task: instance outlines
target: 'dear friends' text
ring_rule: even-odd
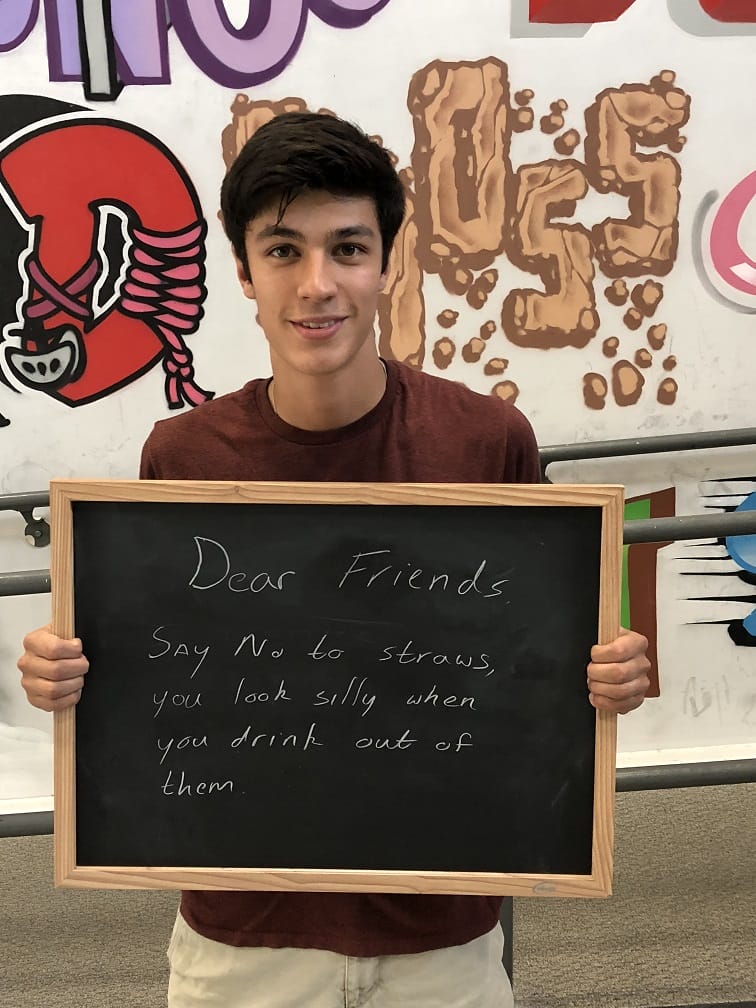
[[[414,561],[406,562],[397,559],[389,548],[352,553],[336,585],[338,590],[389,588],[403,590],[451,593],[463,596],[471,593],[486,598],[494,598],[503,594],[502,586],[508,583],[508,577],[492,576],[486,571],[489,561],[483,558],[467,576],[417,567]],[[188,582],[190,588],[202,591],[220,588],[236,593],[251,592],[255,594],[269,590],[279,592],[285,591],[298,571],[236,570],[228,550],[217,540],[195,535],[193,539],[196,549],[196,566]]]

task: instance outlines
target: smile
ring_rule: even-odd
[[[333,335],[340,327],[344,320],[343,317],[332,318],[293,320],[291,324],[303,335],[308,338],[324,338]]]
[[[316,329],[323,329],[335,324],[337,320],[327,320],[320,322],[303,322],[299,323],[307,328]]]

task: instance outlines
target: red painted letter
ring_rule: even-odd
[[[591,24],[601,22],[616,21],[636,0],[529,0],[529,20],[533,23],[558,24]],[[749,0],[740,0],[741,7]],[[730,0],[736,4],[739,0]]]
[[[709,16],[718,21],[723,22],[756,23],[756,3],[752,0],[699,0],[700,5]]]

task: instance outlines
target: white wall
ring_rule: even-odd
[[[537,124],[553,100],[566,99],[565,125],[585,134],[583,112],[603,89],[648,80],[668,68],[693,100],[684,149],[675,155],[682,170],[678,257],[672,272],[663,279],[665,301],[652,322],[664,321],[670,330],[664,353],[654,358],[643,394],[634,406],[621,406],[609,394],[604,410],[587,409],[582,397],[582,376],[588,372],[610,373],[611,362],[601,350],[605,338],[619,336],[628,357],[643,345],[645,326],[634,336],[622,324],[623,309],[610,307],[602,292],[610,281],[599,274],[594,282],[602,327],[585,348],[544,349],[516,346],[498,329],[489,351],[510,361],[506,374],[520,386],[518,404],[532,420],[541,444],[753,426],[754,318],[749,297],[723,289],[733,303],[714,298],[697,271],[697,219],[709,193],[725,194],[756,168],[756,146],[749,111],[756,79],[752,37],[734,27],[732,36],[699,37],[682,30],[660,0],[638,0],[620,21],[577,30],[544,29],[548,37],[512,37],[512,24],[522,23],[523,6],[499,0],[467,0],[463,10],[455,0],[393,0],[365,26],[349,31],[334,29],[311,15],[299,52],[277,78],[244,90],[252,101],[302,97],[311,109],[328,108],[382,136],[404,166],[409,165],[414,137],[406,100],[411,76],[433,60],[472,61],[495,56],[508,64],[512,91],[534,90],[535,129],[512,136],[513,167],[560,155]],[[238,289],[216,215],[218,186],[223,172],[221,132],[230,122],[236,91],[216,84],[198,70],[170,33],[171,84],[126,87],[116,102],[96,105],[97,114],[136,124],[162,140],[185,166],[198,191],[208,222],[206,316],[190,343],[200,384],[221,394],[238,386],[243,378],[269,373],[264,342]],[[668,751],[701,748],[704,757],[756,753],[756,716],[753,705],[756,649],[736,648],[717,624],[689,627],[679,579],[678,547],[669,547],[659,556],[658,601],[661,696],[621,723],[619,744],[625,760],[676,758]],[[37,391],[15,394],[0,384],[0,409],[12,422],[0,431],[0,494],[45,489],[51,476],[131,477],[136,473],[140,446],[154,421],[168,414],[160,366],[101,401],[73,409]],[[562,468],[558,478],[626,482],[629,494],[675,486],[679,513],[703,512],[700,481],[756,475],[753,448]],[[424,276],[427,328],[426,370],[439,373],[430,353],[436,340],[447,334],[458,342],[456,361],[443,374],[488,392],[493,383],[481,366],[462,362],[461,345],[487,318],[498,320],[503,297],[514,286],[541,288],[539,279],[515,267],[502,254],[495,263],[500,278],[487,306],[478,312],[445,291],[437,275]],[[50,719],[24,704],[15,664],[24,631],[48,620],[48,596],[0,600],[0,724],[49,732]],[[34,93],[84,105],[81,84],[49,82],[43,18],[21,47],[0,55],[2,93]],[[23,542],[21,518],[0,511],[0,569],[46,568],[50,555]],[[627,199],[590,193],[571,220],[591,225],[610,214],[627,216]],[[658,403],[654,390],[664,375],[662,356],[675,354],[678,394],[672,405]],[[690,677],[713,695],[726,679],[730,698],[692,715]],[[756,259],[756,209],[753,203],[740,225],[740,244]],[[455,329],[442,332],[434,318],[449,306],[461,313]],[[246,5],[228,4],[229,12],[240,21]]]

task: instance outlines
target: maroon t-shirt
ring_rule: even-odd
[[[288,425],[273,412],[267,394],[268,380],[253,380],[238,391],[156,424],[143,449],[141,475],[144,479],[383,482],[536,483],[540,481],[537,446],[529,423],[517,409],[491,396],[478,395],[460,384],[417,372],[394,362],[387,362],[387,387],[383,398],[369,413],[348,426],[333,431],[305,431]],[[234,946],[321,948],[353,957],[414,953],[463,944],[489,931],[498,921],[501,900],[495,897],[385,894],[184,891],[180,910],[190,926],[205,937]]]

